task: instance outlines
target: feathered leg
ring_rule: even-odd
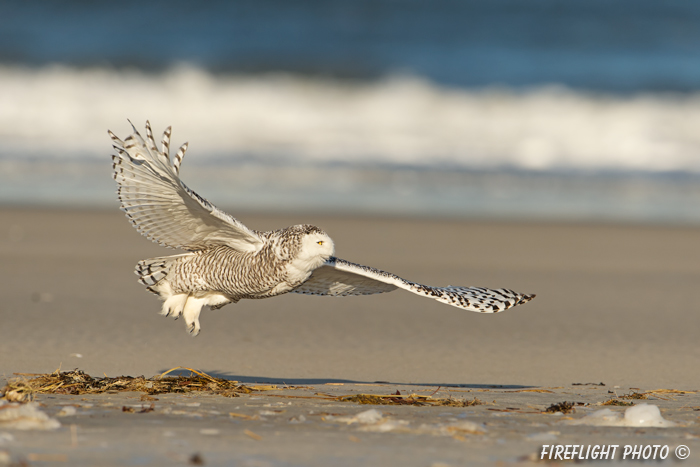
[[[198,319],[202,308],[206,303],[206,299],[198,298],[191,296],[189,296],[184,308],[183,315],[188,330],[192,336],[197,336],[200,331],[200,324]]]

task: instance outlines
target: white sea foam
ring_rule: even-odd
[[[675,95],[645,94],[629,97],[594,95],[558,88],[541,88],[528,91],[447,89],[416,78],[396,77],[373,82],[352,82],[278,75],[243,76],[211,74],[200,69],[182,66],[160,74],[102,69],[77,69],[58,66],[34,69],[0,65],[0,203],[115,206],[114,184],[109,175],[111,147],[106,128],[123,137],[130,133],[127,116],[141,129],[148,118],[157,133],[173,124],[173,146],[191,141],[182,174],[186,184],[221,207],[262,211],[320,210],[379,214],[473,216],[516,218],[599,219],[700,223],[700,156],[700,94]]]
[[[182,66],[161,74],[103,69],[79,69],[57,66],[34,69],[4,66],[0,68],[0,157],[83,157],[104,158],[110,151],[107,127],[124,137],[131,131],[125,119],[130,118],[140,129],[148,118],[157,132],[172,124],[174,144],[191,141],[189,165],[198,162],[274,161],[280,159],[308,164],[443,166],[484,169],[501,167],[546,170],[700,171],[700,94],[682,95],[645,94],[627,97],[585,94],[555,87],[527,91],[447,89],[414,77],[396,77],[373,82],[345,82],[278,75],[258,76],[215,75],[196,68]]]

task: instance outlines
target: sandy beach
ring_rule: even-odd
[[[245,301],[201,314],[202,334],[192,339],[181,322],[158,316],[160,301],[138,284],[132,268],[139,259],[177,253],[160,247],[140,236],[117,209],[107,211],[0,208],[0,387],[16,373],[44,373],[78,368],[93,376],[143,375],[150,377],[179,366],[246,383],[270,383],[279,389],[230,398],[213,395],[159,395],[156,402],[143,401],[137,392],[86,396],[38,395],[42,411],[62,422],[59,429],[47,431],[18,431],[0,426],[0,451],[10,463],[25,461],[30,465],[225,465],[397,465],[434,466],[527,462],[547,444],[647,444],[688,445],[692,459],[700,457],[699,395],[649,390],[699,391],[697,331],[700,319],[694,299],[700,276],[697,254],[698,228],[601,224],[572,224],[335,217],[319,215],[234,215],[253,229],[273,229],[304,222],[320,226],[335,240],[337,257],[383,269],[423,284],[501,287],[538,295],[533,302],[493,316],[470,313],[401,291],[369,297],[331,298],[287,295],[259,301]],[[661,408],[662,417],[677,424],[670,428],[601,427],[569,424],[603,407],[598,405],[616,395],[647,392],[647,402]],[[361,405],[328,398],[356,393],[391,394],[396,392],[481,400],[485,404],[465,408]],[[541,413],[550,405],[566,401],[585,403],[566,415]],[[351,418],[370,409],[380,410],[383,423],[364,424]],[[149,413],[122,412],[122,406],[147,407],[155,404]],[[60,417],[62,406],[73,404],[77,412]],[[470,421],[479,429],[465,429]]]

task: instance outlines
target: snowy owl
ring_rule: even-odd
[[[166,316],[183,317],[189,332],[196,336],[200,330],[199,315],[204,305],[216,309],[243,299],[260,299],[290,292],[304,294],[334,296],[363,295],[387,292],[399,288],[457,307],[481,313],[495,313],[529,301],[536,295],[521,294],[508,289],[493,290],[479,287],[433,287],[410,282],[390,273],[353,263],[334,257],[334,242],[324,231],[312,225],[297,225],[278,230],[265,232],[252,230],[228,214],[220,210],[186,186],[179,177],[180,168],[188,143],[182,145],[171,161],[169,153],[171,127],[165,129],[160,150],[156,147],[150,124],[146,121],[146,140],[136,130],[123,141],[108,130],[118,155],[113,155],[113,176],[118,185],[118,196],[123,210],[132,224],[141,234],[163,246],[185,250],[183,254],[141,260],[135,268],[140,282],[164,301],[161,313]]]

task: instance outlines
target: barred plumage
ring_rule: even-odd
[[[230,215],[220,210],[186,186],[179,178],[179,169],[188,145],[183,143],[171,162],[169,155],[171,127],[166,128],[162,138],[161,151],[157,149],[150,124],[146,121],[146,141],[136,130],[123,141],[108,130],[117,154],[113,156],[113,176],[118,185],[118,195],[122,209],[136,229],[151,240],[164,246],[188,251],[184,254],[141,260],[135,270],[140,282],[163,299],[162,315],[177,317],[183,316],[191,334],[198,335],[200,328],[199,315],[203,306],[218,308],[241,299],[260,299],[290,292],[326,296],[366,295],[386,292],[400,288],[456,307],[483,313],[495,313],[529,301],[536,296],[505,289],[494,290],[478,287],[432,287],[411,282],[381,270],[348,262],[333,256],[334,244],[328,235],[316,226],[298,225],[274,231],[262,232],[251,230]]]

